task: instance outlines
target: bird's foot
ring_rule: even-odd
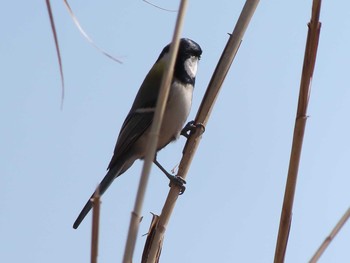
[[[169,186],[171,187],[172,184],[177,185],[180,189],[179,195],[182,195],[184,192],[186,188],[186,187],[183,185],[187,183],[186,182],[182,177],[175,175],[173,175],[166,171],[166,170],[155,158],[153,162],[154,162],[159,169],[165,174],[170,181]]]
[[[171,176],[169,177],[168,177],[170,181],[169,185],[171,188],[172,184],[173,184],[177,186],[180,190],[179,195],[181,195],[185,192],[186,188],[185,184],[186,184],[185,178],[184,180],[181,176],[174,175],[176,176],[168,174]]]
[[[194,121],[191,121],[186,124],[186,125],[182,130],[180,134],[188,139],[190,135],[196,131],[198,129],[200,129],[200,135],[204,133],[205,131],[205,126],[201,123],[199,123],[195,124]]]

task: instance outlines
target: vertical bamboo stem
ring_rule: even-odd
[[[93,208],[92,215],[92,231],[91,250],[91,263],[97,263],[98,251],[98,245],[99,227],[100,207],[100,200],[99,187],[97,187],[97,188],[92,199]]]
[[[296,186],[301,153],[307,117],[307,110],[311,87],[311,83],[316,59],[321,23],[320,24],[319,19],[321,4],[321,0],[314,0],[313,2],[311,20],[307,27],[309,27],[306,46],[305,50],[304,61],[301,80],[297,112],[296,116],[290,160],[287,180],[286,185],[283,205],[281,215],[278,236],[276,246],[274,262],[276,263],[280,263],[284,262],[292,218],[292,211]]]
[[[141,218],[142,207],[150,172],[152,163],[156,152],[157,143],[158,143],[159,132],[170,88],[170,84],[172,79],[174,67],[180,40],[180,34],[184,20],[184,16],[187,5],[187,0],[181,0],[178,14],[171,46],[170,49],[170,60],[163,77],[159,95],[153,120],[151,128],[149,141],[142,171],[139,185],[134,207],[131,217],[127,240],[126,243],[123,260],[124,263],[131,263],[136,241],[139,225]]]

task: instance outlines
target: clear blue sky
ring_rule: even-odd
[[[70,1],[72,7],[83,26],[96,43],[124,61],[122,66],[106,58],[89,45],[78,32],[61,1],[52,1],[63,61],[66,89],[64,108],[60,110],[60,81],[54,44],[46,8],[44,1],[6,1],[0,12],[0,64],[2,93],[0,97],[1,127],[1,178],[0,254],[3,262],[89,262],[90,248],[90,215],[77,231],[71,227],[82,206],[104,175],[121,125],[143,79],[165,45],[171,40],[176,14],[162,11],[140,1],[93,1]],[[161,258],[161,262],[272,262],[273,258],[289,160],[308,22],[310,18],[311,0],[285,1],[261,1],[225,82],[190,170],[186,193],[179,198],[167,231]],[[307,262],[349,206],[350,194],[350,125],[349,121],[350,105],[349,74],[350,62],[350,4],[346,1],[323,1],[321,13],[322,29],[313,83],[295,201],[293,219],[286,262]],[[245,1],[204,1],[194,0],[189,3],[183,34],[199,43],[204,51],[199,68],[192,111],[189,120],[194,117],[218,59]],[[122,255],[142,162],[138,162],[116,181],[102,197],[99,262],[121,262]],[[159,214],[168,190],[168,180],[154,167],[143,210],[144,219],[141,224],[134,260],[138,263],[144,243],[152,212]],[[350,262],[350,224],[348,223],[323,256],[319,262]],[[169,170],[178,164],[185,140],[182,138],[159,153],[159,159]],[[158,5],[177,10],[178,1],[154,1]]]

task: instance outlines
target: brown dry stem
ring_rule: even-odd
[[[299,166],[302,147],[306,123],[307,117],[307,110],[311,87],[311,82],[314,70],[321,25],[319,21],[321,2],[320,0],[314,0],[313,3],[311,20],[307,27],[309,27],[305,51],[303,67],[301,79],[298,105],[294,130],[292,146],[287,181],[285,191],[284,200],[281,215],[278,236],[276,245],[274,263],[280,263],[284,262],[292,218],[292,211],[296,186]]]
[[[348,208],[348,209],[345,213],[341,218],[329,235],[326,238],[309,262],[310,263],[316,263],[323,253],[327,248],[344,225],[346,223],[350,216],[350,208]]]

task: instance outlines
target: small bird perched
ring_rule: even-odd
[[[148,73],[137,94],[134,102],[123,124],[116,143],[113,156],[108,166],[107,173],[99,185],[99,194],[102,195],[114,180],[132,166],[135,160],[145,158],[147,143],[163,75],[170,56],[169,57],[170,44],[163,49],[156,62]],[[202,53],[200,46],[192,40],[183,37],[180,41],[179,48],[174,68],[174,72],[172,81],[160,131],[157,147],[157,152],[179,137],[182,129],[189,114],[192,102],[192,97],[197,70],[198,62]],[[76,220],[73,225],[74,230],[78,227],[92,207],[92,203],[89,199]]]

